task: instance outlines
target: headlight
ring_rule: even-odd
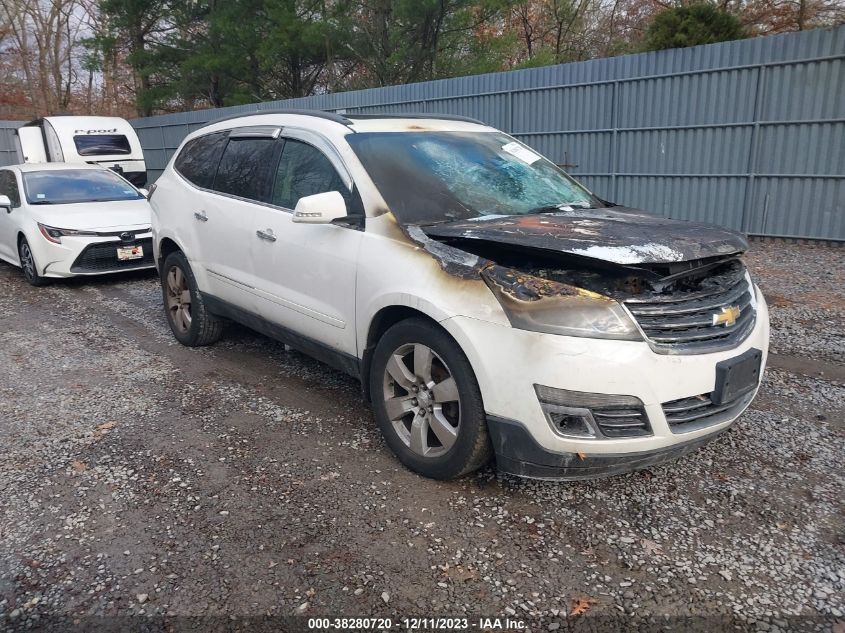
[[[616,301],[593,292],[494,265],[482,270],[482,277],[502,306],[512,326],[519,329],[568,336],[624,340],[642,340],[639,330],[623,307]]]
[[[37,223],[41,233],[48,241],[59,244],[61,243],[61,237],[66,236],[96,236],[97,232],[81,231],[70,229],[64,229],[52,227],[38,223]]]

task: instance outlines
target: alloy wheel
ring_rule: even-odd
[[[28,279],[36,278],[37,274],[33,255],[27,242],[26,241],[22,241],[19,248],[21,266],[25,275]]]
[[[172,322],[180,332],[187,333],[191,326],[192,321],[191,312],[191,293],[189,288],[187,279],[182,269],[177,266],[174,266],[169,269],[166,279],[167,297],[167,307]]]
[[[460,399],[455,379],[446,363],[429,347],[420,343],[409,343],[401,346],[390,355],[384,371],[383,386],[384,403],[389,420],[400,439],[416,454],[430,458],[438,457],[448,452],[457,439],[460,425]]]

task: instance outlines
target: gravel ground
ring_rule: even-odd
[[[473,616],[496,616],[522,620],[532,630],[658,630],[845,631],[845,471],[845,249],[755,242],[748,259],[772,305],[773,358],[759,397],[736,425],[704,449],[673,464],[594,482],[542,483],[497,476],[492,469],[448,484],[421,479],[401,467],[382,443],[354,381],[270,340],[236,326],[213,348],[189,350],[174,342],[163,319],[157,279],[149,274],[57,283],[39,290],[25,285],[17,270],[0,263],[0,494],[0,630],[126,630],[257,630],[263,623],[279,628],[305,628],[306,620],[260,619],[266,616]]]
[[[845,365],[845,269],[845,247],[816,246],[811,244],[796,245],[757,242],[746,259],[771,306],[771,348],[773,352],[830,361]]]

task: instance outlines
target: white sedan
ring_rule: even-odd
[[[21,267],[26,280],[33,285],[43,285],[48,279],[136,270],[153,267],[151,236],[151,210],[143,191],[139,190],[113,171],[97,166],[52,163],[16,165],[0,169],[0,259]]]

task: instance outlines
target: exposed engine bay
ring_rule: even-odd
[[[664,295],[705,291],[744,271],[738,258],[747,248],[747,243],[741,234],[718,227],[675,221],[646,214],[630,209],[572,209],[551,214],[520,216],[491,216],[465,221],[443,223],[420,228],[426,237],[524,275],[513,275],[494,269],[485,271],[487,276],[493,275],[523,300],[567,292],[561,285],[584,289],[621,301],[647,294]],[[537,279],[545,280],[552,283],[539,283]]]
[[[592,230],[586,240],[573,232],[571,215],[502,217],[481,221],[402,227],[409,238],[430,253],[447,273],[463,278],[481,278],[498,298],[513,326],[562,334],[562,330],[537,324],[537,316],[544,312],[546,321],[554,320],[553,314],[578,309],[586,320],[610,317],[617,325],[616,337],[645,337],[655,351],[663,353],[702,353],[730,347],[752,330],[755,318],[755,294],[741,257],[748,244],[740,234],[713,226],[682,223],[636,214],[621,221],[615,211],[612,217],[604,216],[607,244],[597,225],[603,223],[590,219]],[[641,334],[621,331],[627,318],[620,305],[637,324]],[[607,304],[609,313],[596,308],[596,302]],[[625,242],[624,231],[630,229],[634,239]],[[643,242],[643,234],[650,233],[650,241]],[[614,327],[603,320],[602,329]],[[684,228],[672,231],[677,223]]]
[[[738,255],[719,256],[697,260],[659,264],[622,265],[561,253],[552,253],[536,249],[520,248],[480,241],[448,240],[449,245],[472,253],[490,262],[482,271],[483,276],[496,279],[508,286],[518,299],[526,301],[557,294],[569,294],[568,289],[582,289],[621,301],[649,296],[657,300],[661,297],[691,296],[710,291],[734,282],[744,274],[745,268]]]

